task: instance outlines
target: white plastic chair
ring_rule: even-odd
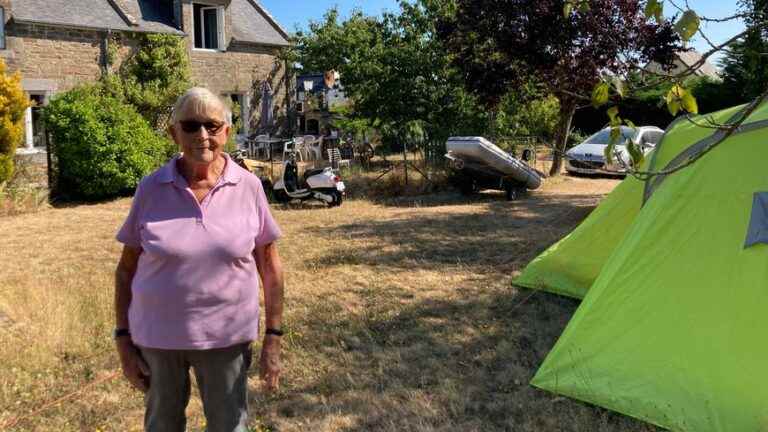
[[[263,152],[266,158],[269,152],[269,135],[259,135],[254,138],[248,142],[248,147],[249,157],[257,159],[260,153]]]
[[[332,169],[338,169],[342,166],[347,165],[345,166],[350,167],[350,159],[342,159],[340,151],[338,148],[333,148],[331,149],[327,149],[328,155],[328,159],[331,165]]]
[[[312,135],[304,135],[304,143],[308,154],[311,153],[312,155],[312,159],[316,161],[322,160],[322,137],[318,138]]]
[[[296,151],[301,154],[301,160],[305,161],[309,160],[309,149],[307,145],[304,137],[296,137],[294,139],[296,146]]]

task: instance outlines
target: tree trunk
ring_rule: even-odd
[[[553,159],[551,168],[549,173],[550,177],[559,175],[562,167],[562,162],[566,149],[572,121],[576,108],[576,100],[568,97],[560,97],[559,119],[555,137],[553,152]]]

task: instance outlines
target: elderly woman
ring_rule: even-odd
[[[194,371],[200,392],[209,432],[245,431],[247,418],[247,373],[252,355],[250,345],[259,335],[259,284],[263,283],[266,329],[261,351],[260,372],[268,390],[277,388],[280,371],[280,346],[283,293],[282,267],[275,244],[281,232],[272,217],[259,179],[237,165],[223,151],[231,126],[231,112],[217,96],[202,88],[193,88],[180,97],[173,110],[169,132],[182,153],[140,182],[130,212],[116,239],[125,245],[116,272],[116,322],[115,339],[124,375],[130,383],[146,394],[145,431],[185,431],[185,411],[190,395],[190,366]]]

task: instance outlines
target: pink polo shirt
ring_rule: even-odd
[[[201,203],[197,201],[184,178],[176,168],[177,157],[142,180],[136,192],[129,214],[116,239],[126,245],[143,248],[132,284],[132,299],[129,309],[130,330],[135,344],[146,347],[165,349],[208,349],[225,347],[256,339],[258,334],[259,312],[259,276],[252,252],[256,246],[268,244],[279,238],[281,233],[271,214],[260,180],[233,162],[227,155],[227,164],[218,182]]]

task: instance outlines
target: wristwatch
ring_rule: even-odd
[[[113,339],[117,340],[118,338],[123,337],[130,337],[131,335],[130,330],[126,328],[116,328],[113,332]]]

